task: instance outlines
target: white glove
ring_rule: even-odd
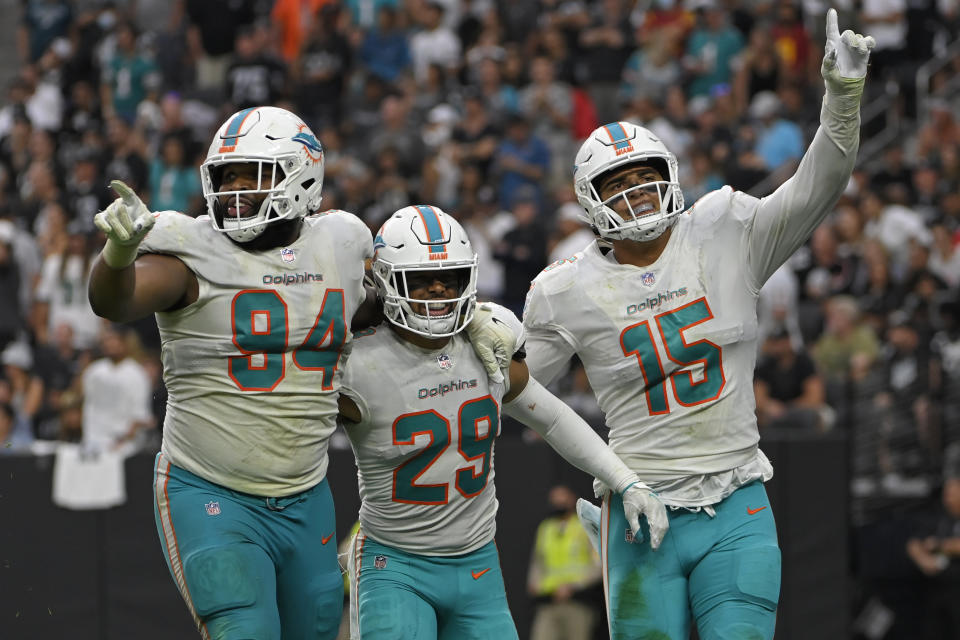
[[[131,188],[121,181],[115,180],[110,183],[111,188],[120,196],[104,210],[96,214],[93,222],[108,238],[102,253],[104,262],[113,269],[122,269],[134,262],[137,256],[137,247],[155,223],[155,217]]]
[[[650,535],[650,545],[653,550],[657,549],[669,527],[669,522],[665,507],[658,497],[648,486],[641,482],[634,482],[629,485],[622,495],[624,514],[636,540],[641,539],[639,517],[642,514],[646,516]]]
[[[857,34],[850,30],[845,30],[841,35],[838,28],[836,9],[829,9],[826,19],[826,33],[825,54],[822,62],[821,71],[828,93],[840,97],[855,96],[856,100],[854,104],[855,110],[859,110],[859,99],[862,92],[867,69],[870,52],[876,43],[873,37]],[[837,115],[850,115],[847,113],[841,113]]]
[[[600,527],[601,511],[599,507],[591,502],[582,498],[578,498],[576,505],[576,511],[581,524],[586,532],[589,540],[595,551],[600,555]]]
[[[489,305],[485,303],[478,303],[471,321],[466,328],[474,350],[481,360],[491,382],[499,384],[504,382],[503,369],[507,369],[516,350],[517,335],[507,324],[495,318]]]

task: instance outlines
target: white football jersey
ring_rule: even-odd
[[[504,385],[491,383],[465,332],[458,333],[440,350],[426,350],[401,339],[387,324],[358,334],[344,376],[342,392],[354,401],[361,413],[361,422],[345,424],[359,467],[360,517],[363,533],[378,541],[419,555],[458,556],[476,549],[493,540],[498,505],[494,485],[494,441],[499,432]],[[521,324],[513,314],[501,308],[495,314],[522,335]]]
[[[199,280],[199,299],[183,309],[155,314],[162,343],[163,374],[169,395],[161,450],[172,463],[210,481],[238,491],[265,496],[287,496],[309,488],[326,477],[328,440],[335,427],[341,370],[351,342],[349,322],[365,296],[363,284],[364,260],[372,256],[372,234],[358,218],[346,212],[335,211],[305,218],[299,238],[287,247],[248,252],[235,245],[226,235],[213,229],[207,217],[192,218],[175,212],[158,212],[156,223],[140,247],[140,252],[172,255],[183,261]]]
[[[819,219],[790,214],[757,216],[760,200],[725,187],[702,198],[688,213],[679,216],[663,254],[646,268],[620,264],[594,242],[585,251],[547,267],[532,283],[524,314],[528,366],[532,375],[545,384],[556,377],[574,352],[580,359],[606,418],[611,448],[670,504],[689,507],[713,504],[749,480],[772,477],[772,468],[758,447],[753,380],[757,334],[756,298],[764,281],[806,238]]]

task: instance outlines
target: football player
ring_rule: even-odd
[[[494,537],[497,506],[494,484],[494,441],[499,432],[502,412],[537,430],[567,461],[600,478],[620,496],[624,522],[639,535],[639,515],[647,516],[651,548],[658,546],[666,519],[665,508],[582,419],[528,375],[521,348],[505,366],[501,381],[490,380],[465,331],[476,308],[477,258],[461,225],[437,207],[422,205],[402,208],[387,220],[375,238],[372,273],[388,322],[383,327],[358,333],[344,376],[339,406],[359,467],[360,525],[350,560],[352,575],[351,608],[353,636],[369,640],[404,638],[464,640],[507,640],[518,637],[507,603]],[[511,330],[514,344],[522,345],[522,324],[502,306],[490,305],[493,321]]]
[[[859,106],[872,39],[847,31],[840,35],[835,11],[829,10],[822,74],[826,85],[819,128],[795,175],[768,197],[759,199],[726,187],[706,195],[685,215],[675,156],[648,130],[625,121],[597,128],[579,150],[575,162],[575,191],[599,240],[574,257],[550,266],[533,281],[523,316],[530,374],[548,385],[574,353],[581,359],[610,429],[610,446],[670,508],[670,528],[659,551],[635,544],[621,513],[621,498],[600,481],[597,494],[603,497],[599,534],[611,638],[655,637],[686,640],[693,619],[702,639],[773,638],[780,583],[780,556],[773,515],[762,483],[772,477],[772,466],[759,448],[752,383],[757,347],[757,296],[764,282],[807,238],[828,213],[850,179],[859,143]]]
[[[203,636],[224,639],[335,638],[342,608],[342,581],[337,560],[333,503],[326,478],[328,440],[335,427],[342,365],[352,341],[348,323],[365,313],[364,263],[372,254],[371,233],[357,217],[339,210],[313,215],[320,207],[324,162],[321,144],[298,116],[273,106],[240,110],[221,124],[200,171],[208,215],[194,218],[171,211],[152,213],[124,183],[112,183],[120,197],[94,219],[108,239],[92,273],[88,296],[96,313],[115,321],[127,321],[155,313],[161,337],[164,378],[169,394],[162,444],[155,471],[155,517],[160,540],[173,578]]]

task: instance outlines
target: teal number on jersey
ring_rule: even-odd
[[[665,374],[653,341],[648,321],[644,321],[623,330],[620,337],[622,350],[627,357],[636,354],[644,380],[644,388],[649,414],[654,415],[669,413],[669,409],[664,382]]]
[[[459,452],[466,460],[471,462],[482,458],[480,475],[475,474],[473,466],[457,470],[455,487],[464,497],[470,498],[480,494],[486,486],[491,464],[491,454],[498,427],[498,406],[491,396],[484,397],[466,402],[460,407],[458,420],[460,428]]]
[[[270,290],[239,291],[232,302],[233,343],[245,356],[229,356],[228,367],[229,375],[243,391],[271,391],[284,376],[284,353],[287,341],[287,306],[277,292]]]
[[[294,362],[299,369],[322,371],[322,390],[329,390],[333,388],[333,377],[342,349],[347,337],[347,326],[344,310],[344,291],[339,289],[332,289],[326,291],[321,309],[314,326],[302,345],[292,353]]]
[[[416,435],[428,434],[431,438],[426,447],[394,470],[393,501],[414,504],[447,504],[449,483],[427,485],[416,482],[444,452],[450,443],[451,432],[449,422],[434,410],[398,416],[393,425],[393,444],[414,445]],[[481,471],[476,475],[473,466],[456,470],[455,488],[466,498],[472,498],[481,493],[486,486],[492,462],[493,443],[499,428],[499,411],[496,403],[490,395],[464,402],[458,410],[458,452],[468,463],[481,459]]]
[[[246,290],[237,293],[232,302],[231,311],[234,344],[243,355],[228,357],[228,373],[240,389],[246,391],[272,391],[285,376],[285,353],[288,348],[288,308],[279,293],[273,290]],[[299,369],[322,372],[321,386],[323,390],[332,390],[332,381],[347,335],[343,289],[331,289],[326,291],[323,302],[312,329],[302,344],[293,353],[293,362]]]
[[[722,366],[721,347],[704,339],[687,345],[683,335],[684,330],[714,318],[704,297],[671,312],[656,316],[656,321],[665,340],[665,345],[668,358],[682,367],[670,376],[678,402],[686,407],[717,399],[725,383]],[[690,367],[697,364],[703,365],[703,377],[698,382],[694,380]]]
[[[667,358],[680,367],[669,375],[675,399],[683,406],[691,406],[714,400],[720,395],[725,383],[722,366],[722,349],[705,339],[687,345],[683,335],[684,330],[714,317],[704,297],[681,307],[655,316],[655,322],[662,337]],[[648,320],[626,328],[621,333],[620,339],[623,352],[626,358],[636,354],[645,383],[645,391],[649,413],[653,416],[670,412],[665,383],[666,377],[660,355],[655,344]],[[701,380],[694,380],[691,366],[702,365],[703,375]]]
[[[393,501],[416,504],[445,504],[447,500],[448,483],[430,485],[416,484],[419,477],[425,473],[429,466],[440,457],[449,445],[450,439],[450,426],[448,421],[434,410],[404,415],[395,420],[393,426],[393,435],[394,443],[400,445],[414,445],[416,435],[426,434],[430,436],[430,441],[426,448],[418,453],[394,471],[394,480]]]

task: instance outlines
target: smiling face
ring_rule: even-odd
[[[600,199],[625,220],[631,220],[633,216],[640,217],[660,210],[661,202],[658,184],[649,184],[664,181],[662,174],[650,165],[633,164],[619,167],[597,178],[594,183]]]
[[[272,165],[249,162],[240,162],[223,165],[220,184],[218,191],[225,192],[217,197],[221,205],[220,210],[226,217],[244,219],[256,215],[267,195],[265,192],[232,194],[228,192],[264,190],[272,188]],[[276,176],[276,182],[282,181],[282,176]],[[258,166],[260,175],[258,180]]]
[[[425,302],[421,303],[410,303],[411,310],[417,315],[438,318],[448,316],[453,311],[461,289],[460,269],[446,269],[433,271],[407,272],[406,277],[409,299],[426,301],[435,300],[442,300],[447,301],[442,303]]]

